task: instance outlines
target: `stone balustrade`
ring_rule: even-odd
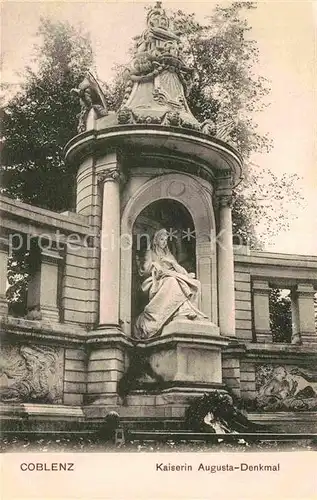
[[[8,306],[5,296],[7,284],[6,275],[9,256],[14,256],[15,251],[22,249],[29,264],[29,273],[27,291],[27,318],[31,320],[47,320],[54,323],[59,322],[74,324],[83,326],[96,324],[98,317],[98,233],[90,227],[88,216],[67,212],[60,214],[19,202],[4,196],[0,196],[0,210],[2,223],[0,244],[1,261],[0,310],[3,316],[8,312]]]
[[[239,248],[235,246],[235,278],[236,332],[237,338],[250,342],[265,343],[272,343],[273,339],[270,324],[270,288],[285,289],[290,291],[292,323],[292,329],[291,344],[317,344],[316,322],[316,314],[314,306],[314,299],[317,289],[317,257],[297,255],[279,254],[251,251],[246,247]]]
[[[101,220],[92,219],[89,215],[65,212],[60,214],[28,205],[0,195],[0,208],[2,224],[0,243],[0,312],[2,319],[1,335],[4,341],[4,356],[9,376],[15,380],[15,374],[10,372],[19,362],[25,365],[25,378],[35,377],[28,362],[29,357],[47,365],[48,373],[57,373],[47,383],[46,399],[49,403],[70,405],[94,402],[96,398],[106,404],[118,405],[120,400],[117,391],[118,383],[129,365],[126,353],[132,346],[131,339],[117,327],[113,330],[99,328],[99,270],[100,266],[99,231]],[[317,257],[255,252],[243,247],[234,247],[234,271],[235,335],[222,336],[209,340],[220,343],[211,347],[211,360],[216,348],[222,349],[219,385],[230,387],[232,391],[246,399],[253,399],[258,395],[259,380],[282,377],[304,377],[306,366],[313,366],[317,351],[314,300],[317,283]],[[30,264],[25,317],[10,316],[6,297],[8,260],[21,241]],[[292,334],[289,344],[274,342],[270,324],[270,291],[272,287],[290,290],[292,322]],[[161,346],[166,340],[163,335],[152,348],[155,367],[162,358],[161,350],[166,357],[166,346]],[[175,369],[180,374],[181,353],[178,348]],[[13,387],[19,401],[18,378]],[[196,346],[185,346],[190,355]],[[304,375],[294,375],[294,369],[299,369]]]

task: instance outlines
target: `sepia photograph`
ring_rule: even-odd
[[[57,487],[46,498],[94,498],[179,499],[210,498],[211,491],[220,498],[294,498],[312,498],[317,492],[313,482],[313,461],[317,465],[317,107],[316,35],[317,3],[308,1],[116,1],[51,1],[27,2],[6,0],[1,5],[1,80],[0,269],[1,369],[0,373],[1,447],[5,484],[4,498],[43,498],[45,480]],[[305,479],[291,486],[300,460]],[[250,481],[248,493],[236,486],[236,481]],[[106,469],[109,490],[100,483]],[[94,477],[92,490],[84,482],[85,478]]]

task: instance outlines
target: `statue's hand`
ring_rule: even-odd
[[[191,278],[195,278],[195,273],[191,272],[187,274],[189,275],[188,276]]]

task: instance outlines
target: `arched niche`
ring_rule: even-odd
[[[205,183],[198,178],[186,174],[170,173],[145,181],[131,197],[124,207],[121,219],[121,266],[120,289],[120,319],[123,330],[127,335],[131,335],[132,329],[132,278],[134,270],[133,255],[133,229],[140,214],[148,207],[161,200],[173,200],[177,203],[183,205],[184,209],[190,215],[195,233],[195,252],[196,274],[202,285],[201,309],[213,323],[217,324],[217,292],[216,259],[216,244],[214,216],[211,197],[211,186],[207,190]],[[152,220],[153,231],[163,225],[159,220],[156,228]],[[177,219],[173,225],[177,228]]]
[[[132,231],[133,238],[132,247],[132,275],[131,320],[133,324],[137,317],[143,310],[147,302],[148,297],[141,290],[141,284],[143,280],[139,275],[137,261],[141,266],[144,261],[146,251],[149,247],[155,232],[160,229],[164,228],[169,232],[168,243],[169,248],[179,264],[189,272],[197,273],[196,258],[196,247],[194,223],[190,214],[183,204],[176,200],[164,198],[153,202],[144,208],[135,220]]]

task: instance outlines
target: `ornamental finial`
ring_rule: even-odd
[[[185,97],[192,79],[193,70],[186,65],[183,58],[181,41],[172,28],[172,23],[163,8],[161,2],[157,2],[148,12],[146,20],[146,27],[141,36],[136,38],[134,56],[126,72],[126,88],[122,105],[117,115],[119,124],[131,124],[135,123],[154,124],[173,126],[183,126],[200,130],[200,125],[191,113]]]

